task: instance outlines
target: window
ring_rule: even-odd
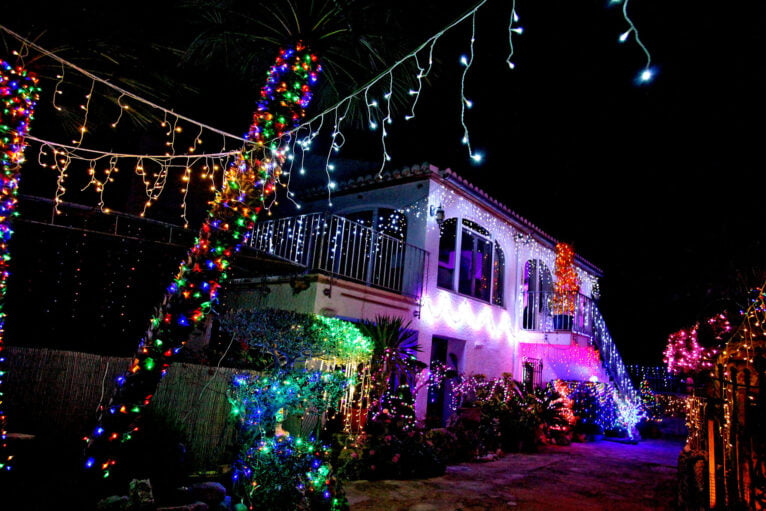
[[[457,229],[459,219],[451,218],[442,222],[440,240],[437,285],[488,302],[499,305],[503,303],[504,255],[498,244],[487,230],[474,222],[464,219],[460,222],[461,228]]]
[[[546,330],[545,322],[551,318],[550,303],[553,293],[553,281],[550,270],[541,260],[533,259],[526,262],[524,267],[523,286],[523,328],[529,330]]]
[[[455,269],[455,257],[456,251],[455,249],[457,237],[456,225],[457,219],[453,218],[448,218],[440,225],[440,240],[438,270],[437,283],[438,287],[449,289],[453,289]]]

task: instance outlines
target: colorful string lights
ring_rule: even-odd
[[[570,315],[574,314],[580,287],[579,279],[574,266],[574,251],[570,245],[565,243],[557,243],[555,247],[555,267],[554,271],[555,277],[554,284],[553,307],[553,313],[559,315]]]
[[[250,141],[196,121],[155,104],[115,85],[107,80],[94,75],[28,40],[0,24],[0,29],[21,42],[25,47],[57,62],[61,67],[53,98],[53,108],[61,109],[56,103],[57,95],[64,92],[62,87],[65,71],[71,70],[91,80],[91,89],[82,106],[85,116],[72,144],[35,139],[40,145],[40,162],[58,171],[59,176],[56,193],[57,201],[62,201],[65,190],[65,179],[75,163],[81,163],[94,179],[91,183],[100,195],[102,211],[108,212],[110,208],[104,205],[102,188],[111,181],[110,174],[118,166],[118,160],[143,158],[157,169],[151,172],[164,177],[159,188],[147,183],[147,208],[155,203],[166,182],[169,172],[174,169],[192,169],[198,166],[226,168],[242,150],[238,147],[234,150],[226,149],[227,141],[233,141],[239,146]],[[470,55],[461,59],[463,69],[460,90],[461,111],[460,120],[463,130],[463,143],[468,146],[469,157],[473,163],[480,163],[484,156],[472,149],[465,113],[474,103],[465,96],[465,79],[473,61],[476,15],[488,2],[481,0],[462,15],[364,85],[315,117],[289,127],[284,134],[291,138],[292,150],[297,145],[304,151],[308,151],[313,140],[323,128],[332,124],[332,141],[330,153],[339,150],[342,143],[335,144],[337,138],[344,139],[339,127],[352,100],[364,100],[368,113],[370,130],[374,130],[382,126],[381,135],[382,158],[381,173],[391,157],[386,146],[386,125],[393,123],[390,102],[395,72],[411,60],[415,61],[417,87],[409,91],[413,100],[409,113],[404,116],[405,121],[414,118],[416,106],[422,90],[422,81],[430,73],[436,44],[444,34],[470,19],[472,24]],[[165,154],[139,155],[89,149],[81,147],[88,128],[88,106],[94,94],[98,94],[96,87],[109,87],[117,96],[118,115],[112,124],[115,128],[125,114],[131,114],[134,109],[126,102],[126,98],[165,113],[165,121],[161,125],[170,127],[169,152]],[[632,36],[646,56],[646,63],[636,79],[638,84],[650,82],[656,74],[649,51],[640,38],[637,28],[628,13],[628,0],[612,0],[611,4],[622,4],[622,14],[629,27],[618,39],[621,44]],[[198,129],[199,135],[184,154],[177,154],[174,144],[176,128],[180,129],[179,121],[190,124]],[[514,0],[511,5],[508,27],[509,52],[506,62],[512,70],[515,66],[511,59],[514,55],[513,36],[523,34]],[[218,153],[196,154],[197,144],[201,142],[203,133],[221,135],[225,147]],[[388,81],[387,92],[383,94],[385,113],[378,100],[369,98],[370,91],[384,81]],[[214,176],[204,168],[200,174],[205,178]],[[331,163],[328,155],[325,171],[330,175]],[[131,165],[139,174],[148,175],[140,172],[141,163]],[[423,53],[427,54],[428,65],[421,65]],[[325,116],[334,117],[335,123],[325,123]],[[96,179],[95,175],[101,169],[105,179]],[[102,161],[107,163],[104,169],[94,168]],[[186,202],[181,207],[186,222]],[[297,90],[290,93],[301,95],[306,91]],[[188,186],[188,181],[182,181],[181,188]],[[328,182],[328,195],[333,191]],[[279,118],[267,122],[280,123]]]
[[[246,238],[259,213],[267,206],[267,199],[271,199],[288,152],[283,145],[290,137],[297,141],[300,129],[308,129],[313,138],[317,132],[311,127],[314,119],[302,124],[305,108],[311,99],[311,84],[320,70],[313,55],[299,45],[282,52],[269,73],[246,143],[256,142],[255,149],[241,150],[232,164],[225,166],[222,186],[215,196],[213,207],[186,261],[181,264],[175,280],[169,287],[158,313],[152,320],[146,336],[142,341],[129,372],[120,379],[110,404],[101,410],[100,425],[88,441],[89,447],[98,451],[99,446],[125,441],[138,429],[137,420],[143,407],[150,401],[152,390],[165,372],[170,361],[215,304],[218,290],[227,277],[230,261]],[[60,201],[64,191],[64,177],[76,151],[80,150],[87,130],[87,105],[93,93],[93,88],[86,98],[85,117],[74,146],[39,141],[44,145],[54,149],[55,168],[60,172],[56,200]],[[433,51],[433,44],[446,31],[469,17],[475,18],[476,11],[487,2],[483,0],[465,16],[432,38],[352,97],[368,92],[370,87],[384,76],[393,81],[392,70],[410,58],[418,58],[418,52],[429,45]],[[93,170],[91,183],[97,191],[102,192],[110,174],[117,169],[116,160],[127,155],[95,151],[90,157],[81,159],[90,162],[102,157],[109,157],[110,163],[104,179],[97,179]],[[164,185],[169,167],[162,167],[156,180],[145,181],[147,188],[147,208],[157,198]],[[106,476],[115,459],[107,457],[97,462],[95,457],[89,461],[89,466],[100,466]],[[347,98],[330,110],[335,112],[338,126],[343,117],[337,114]],[[509,32],[519,33],[519,28],[511,26],[517,19],[514,8]],[[481,158],[471,151],[466,129],[465,139],[472,160]],[[118,100],[120,107],[117,123],[127,108]],[[186,159],[185,176],[189,175],[191,166]],[[143,165],[139,163],[136,167],[146,179]],[[470,107],[470,101],[463,97],[463,108]],[[383,140],[384,162],[389,159]],[[467,59],[463,78],[471,64]],[[390,110],[384,121],[391,121]],[[170,112],[177,121],[182,117]],[[326,111],[317,118],[323,120]],[[177,132],[173,123],[172,135]]]
[[[24,151],[27,145],[25,138],[29,134],[30,125],[40,90],[37,77],[20,66],[13,66],[0,58],[0,166],[2,170],[2,181],[0,185],[0,469],[10,469],[10,456],[7,452],[7,436],[2,385],[5,374],[5,356],[3,350],[3,339],[5,316],[4,305],[11,258],[9,243],[13,233],[12,220],[18,213],[16,209],[21,165],[24,161]]]
[[[234,164],[226,169],[224,186],[216,195],[213,205],[195,243],[169,287],[162,303],[138,349],[130,369],[117,380],[109,404],[100,406],[100,416],[91,436],[86,437],[86,467],[100,468],[104,477],[108,477],[111,469],[117,462],[116,449],[138,431],[143,408],[149,404],[158,384],[174,357],[183,347],[213,309],[219,289],[227,279],[232,258],[247,239],[266,200],[272,195],[285,158],[280,142],[286,130],[305,115],[305,108],[311,99],[310,85],[315,82],[320,69],[316,57],[301,43],[282,49],[268,75],[248,135],[255,143],[258,149],[242,153]]]

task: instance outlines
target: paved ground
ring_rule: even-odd
[[[498,460],[487,462],[465,463],[448,467],[445,476],[415,481],[355,481],[344,484],[352,511],[488,511],[503,510],[538,511],[672,511],[675,503],[677,459],[683,445],[681,440],[647,439],[633,445],[604,440],[586,443],[574,443],[569,446],[548,446],[533,454],[509,454]]]

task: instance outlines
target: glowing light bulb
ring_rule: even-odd
[[[648,83],[654,79],[655,73],[653,69],[649,68],[646,68],[640,72],[636,79],[636,84],[641,84]]]

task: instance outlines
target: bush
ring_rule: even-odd
[[[425,439],[433,446],[436,456],[446,464],[452,464],[467,460],[464,454],[463,442],[458,437],[456,433],[447,428],[433,428],[425,432]]]
[[[340,511],[348,511],[348,504],[340,482],[332,467],[330,448],[312,441],[286,435],[264,439],[243,454],[236,462],[234,486],[235,492],[243,498],[252,509],[265,511],[278,509]]]
[[[455,436],[456,440],[454,447],[454,452],[451,462],[456,463],[474,460],[487,450],[483,447],[482,432],[480,429],[481,415],[481,409],[478,407],[474,408],[459,408],[450,418],[446,429]]]
[[[368,424],[367,431],[349,439],[338,457],[339,475],[349,480],[406,479],[428,478],[442,475],[446,468],[446,461],[440,452],[428,438],[424,430],[416,428],[405,431],[395,426],[396,422],[386,414],[382,414]]]

